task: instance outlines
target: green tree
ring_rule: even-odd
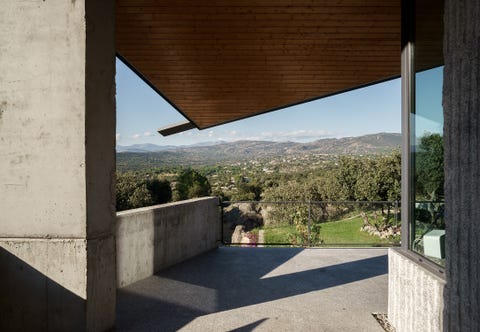
[[[136,187],[130,196],[128,200],[128,201],[130,208],[137,208],[154,205],[153,204],[153,200],[151,195],[145,183],[143,183]]]
[[[260,185],[250,180],[243,176],[239,175],[235,177],[235,186],[238,191],[232,194],[232,199],[236,201],[255,201],[260,200],[262,189]]]
[[[444,168],[443,155],[444,153],[443,138],[440,134],[426,134],[420,138],[418,149],[415,155],[416,159],[415,163],[416,179],[416,191],[418,195],[428,200],[435,201],[439,200],[444,194]]]
[[[379,182],[380,178],[378,175],[378,164],[376,160],[372,159],[366,159],[362,161],[362,166],[359,170],[359,174],[357,174],[357,179],[355,185],[354,193],[355,200],[368,201],[376,201],[381,200],[380,193],[380,186]]]
[[[308,207],[302,206],[297,209],[291,216],[291,218],[296,230],[296,234],[289,234],[289,240],[291,244],[304,246],[311,245],[317,245],[323,243],[320,237],[320,231],[321,227],[319,223],[313,221],[308,211]]]
[[[362,165],[357,172],[357,180],[355,186],[355,200],[378,201],[393,201],[400,200],[401,188],[401,157],[400,152],[396,151],[391,154],[391,155],[379,157],[374,159],[365,159],[362,161]]]
[[[181,172],[178,176],[176,180],[175,189],[173,195],[173,199],[176,201],[183,200],[191,198],[207,196],[211,195],[211,187],[209,182],[207,178],[198,172],[194,170],[190,169],[186,169]]]
[[[269,209],[268,218],[264,221],[268,224],[294,224],[295,220],[293,217],[298,217],[297,221],[301,219],[298,214],[301,211],[306,212],[303,210],[309,201],[322,201],[322,196],[316,182],[312,180],[308,180],[306,181],[290,181],[286,183],[281,183],[277,186],[265,189],[264,193],[262,194],[263,200],[271,202],[278,202],[281,204],[273,204],[268,206]],[[316,211],[324,207],[319,205],[315,205],[311,208],[315,216],[319,216],[323,214]],[[304,202],[302,203],[291,203],[293,202]],[[282,204],[282,202],[286,202],[288,204]]]
[[[172,191],[170,182],[166,180],[161,180],[157,178],[146,181],[146,185],[151,196],[153,204],[160,204],[169,202],[172,198]]]
[[[360,159],[346,156],[342,156],[338,159],[337,166],[333,171],[327,182],[326,191],[330,200],[334,200],[351,201],[356,200],[355,191],[357,180],[359,177],[359,173],[363,166]]]
[[[116,174],[116,209],[119,211],[148,206],[156,204],[166,203],[171,200],[172,195],[169,181],[156,179],[145,180],[143,176],[137,175],[131,172],[124,173],[118,172]]]
[[[396,151],[391,154],[387,156],[382,157],[377,160],[377,166],[376,181],[378,185],[378,195],[380,200],[387,201],[399,201],[401,198],[401,155],[399,151]]]
[[[131,173],[126,173],[116,172],[116,207],[117,211],[127,210],[132,208],[129,203],[129,199],[135,190],[137,186],[137,182],[135,176]]]

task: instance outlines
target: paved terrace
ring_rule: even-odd
[[[372,316],[372,312],[387,313],[387,249],[323,249],[222,247],[172,267],[157,274],[118,290],[116,331],[323,331],[384,331]]]

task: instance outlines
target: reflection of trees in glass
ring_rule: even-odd
[[[444,192],[443,184],[444,182],[444,171],[443,154],[444,150],[443,143],[443,137],[439,134],[426,134],[421,137],[416,154],[416,188],[417,198],[424,198],[425,200],[436,201],[443,198]]]
[[[416,153],[415,180],[416,201],[421,203],[416,203],[415,214],[415,219],[423,223],[426,223],[436,227],[443,228],[444,224],[443,212],[444,204],[442,203],[444,195],[444,170],[443,153],[444,149],[443,144],[443,138],[439,133],[432,134],[428,133],[421,137],[419,142],[418,149]]]

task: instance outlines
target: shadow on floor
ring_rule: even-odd
[[[229,310],[280,299],[347,284],[385,274],[387,273],[387,255],[381,255],[360,259],[356,256],[349,258],[328,258],[332,261],[319,260],[317,265],[300,266],[290,260],[301,253],[304,249],[294,248],[221,248],[172,267],[153,276],[118,290],[117,311],[117,330],[122,331],[158,330],[167,331],[175,331],[202,315]],[[248,331],[261,324],[264,319],[235,330]],[[313,255],[307,262],[314,260]]]

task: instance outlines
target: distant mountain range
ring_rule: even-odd
[[[189,148],[199,147],[210,146],[227,143],[223,141],[216,141],[214,142],[206,142],[198,143],[190,145],[177,146],[171,145],[167,145],[163,146],[149,143],[139,144],[135,144],[127,146],[123,146],[119,145],[116,146],[116,153],[128,152],[139,153],[158,152],[168,150],[182,149]]]
[[[245,160],[286,156],[293,156],[309,154],[344,155],[368,155],[389,153],[394,150],[399,150],[401,146],[401,133],[379,133],[355,137],[321,139],[310,143],[285,142],[257,141],[214,142],[203,143],[190,146],[160,146],[152,144],[138,144],[130,146],[117,146],[117,162],[120,166],[125,163],[140,162],[150,165],[161,164],[177,164],[181,165],[214,164],[219,162]]]

